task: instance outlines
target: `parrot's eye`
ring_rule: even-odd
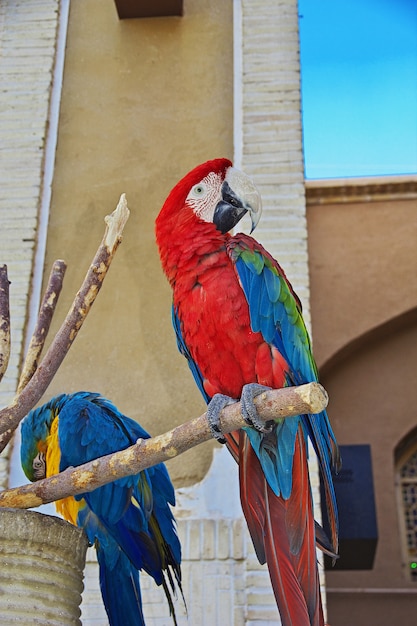
[[[40,452],[34,457],[32,464],[35,479],[38,479],[45,478],[46,474],[46,466],[45,457],[44,453]]]
[[[201,197],[205,194],[206,190],[206,186],[202,183],[199,183],[192,188],[191,193],[195,198]]]

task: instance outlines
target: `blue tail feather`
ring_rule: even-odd
[[[138,570],[134,567],[129,559],[113,540],[112,553],[113,558],[109,559],[109,542],[104,551],[96,541],[97,556],[99,564],[100,580],[100,586],[103,600],[110,626],[146,626],[142,610],[141,594]]]

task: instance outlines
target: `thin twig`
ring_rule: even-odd
[[[23,366],[16,394],[20,394],[34,374],[38,366],[39,358],[42,352],[59,296],[62,289],[62,285],[66,269],[66,263],[62,260],[56,260],[53,265],[43,299],[41,304],[37,321]]]
[[[0,507],[27,508],[35,507],[73,495],[79,495],[120,478],[137,473],[158,463],[166,461],[207,440],[212,437],[205,413],[203,415],[183,424],[164,434],[148,439],[139,439],[134,445],[119,452],[99,458],[76,468],[69,468],[58,475],[27,485],[4,491],[0,494]],[[259,416],[265,421],[280,419],[306,413],[319,413],[327,406],[328,398],[327,393],[319,383],[311,383],[303,386],[266,391],[254,399]],[[240,402],[225,407],[221,414],[220,429],[224,434],[246,426],[240,412]]]
[[[9,287],[10,283],[8,279],[7,266],[5,265],[0,266],[0,382],[3,377],[8,365],[10,354],[10,321],[9,298]]]
[[[74,300],[73,304],[62,325],[36,372],[21,393],[14,398],[12,404],[0,411],[0,452],[6,446],[19,422],[40,399],[52,380],[79,331],[99,291],[115,253],[121,241],[121,235],[129,214],[125,196],[123,193],[118,205],[111,215],[105,217],[106,225],[104,236],[81,287]]]

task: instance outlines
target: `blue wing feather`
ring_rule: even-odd
[[[93,395],[82,397],[78,393],[68,398],[61,408],[59,415],[59,436],[61,452],[60,471],[70,466],[77,466],[99,457],[125,448],[134,443],[135,439],[134,435],[129,436],[129,429],[133,426],[126,420],[124,428],[120,427],[119,411],[113,406],[112,413],[119,418],[114,420],[109,412],[110,404],[99,401],[101,396]],[[107,484],[98,489],[83,495],[88,504],[100,518],[105,519],[109,525],[115,524],[123,515],[129,505],[136,477],[130,476]],[[150,437],[142,428],[141,433],[143,437]]]
[[[318,380],[317,369],[312,355],[310,340],[302,316],[300,303],[278,263],[252,238],[240,234],[229,240],[229,255],[235,265],[237,274],[248,304],[252,331],[260,331],[265,341],[276,348],[288,363],[287,384],[297,385]],[[292,460],[299,421],[312,441],[324,479],[328,504],[337,527],[337,511],[333,483],[331,476],[331,466],[337,467],[340,463],[336,441],[330,425],[326,411],[316,415],[305,415],[285,420],[277,425],[275,432],[276,437],[275,454],[274,446],[267,448],[266,443],[269,439],[251,429],[247,429],[247,433],[262,465],[268,482],[276,494],[288,499],[292,488]]]
[[[205,390],[203,384],[203,377],[200,370],[191,355],[184,341],[181,327],[181,323],[173,304],[172,306],[172,321],[175,333],[176,334],[177,346],[181,354],[186,357],[188,365],[191,371],[195,381],[207,404],[211,399]]]

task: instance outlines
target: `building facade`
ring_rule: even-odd
[[[367,564],[353,564],[357,569],[326,570],[326,577],[329,623],[333,626],[400,623],[412,626],[417,611],[417,589],[415,571],[417,552],[416,482],[415,468],[417,449],[416,432],[417,372],[417,279],[415,269],[417,265],[417,176],[395,176],[307,182],[306,186],[312,320],[314,347],[322,381],[330,396],[329,411],[339,444],[355,451],[369,445],[373,476],[363,475],[357,477],[357,497],[361,498],[368,478],[373,485],[355,516],[356,520],[366,517],[367,500],[375,500],[377,539],[372,560]],[[365,534],[355,547],[341,540],[341,563],[344,548],[354,550],[360,558],[371,538]],[[344,529],[345,537],[355,537],[355,527]],[[346,459],[346,471],[352,470]]]

